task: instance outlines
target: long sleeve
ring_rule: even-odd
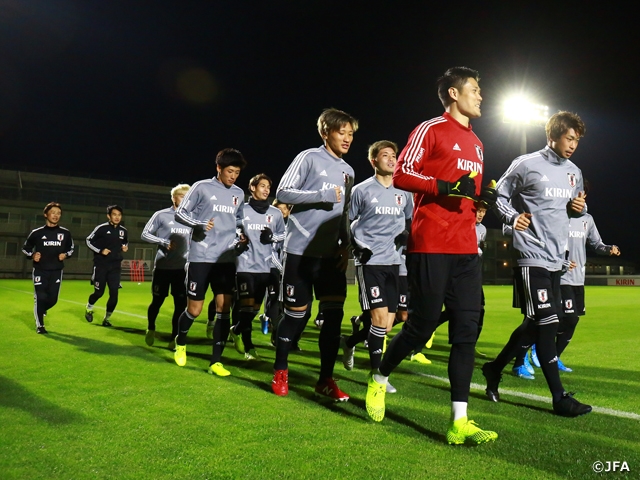
[[[33,231],[32,231],[29,236],[24,243],[22,248],[22,252],[30,259],[33,257],[34,249],[35,248],[34,235]]]
[[[171,241],[167,238],[162,238],[157,236],[156,234],[158,230],[160,217],[159,216],[160,210],[151,217],[145,226],[143,230],[141,235],[141,239],[147,242],[165,247],[169,247]]]
[[[393,174],[393,183],[394,187],[410,192],[438,196],[437,178],[425,174],[424,169],[420,167],[425,159],[429,157],[432,144],[432,138],[429,133],[431,126],[441,122],[434,119],[420,124],[411,134],[407,144],[400,155]]]
[[[334,187],[323,190],[302,190],[301,187],[305,182],[310,170],[309,159],[308,160],[309,150],[301,153],[296,157],[283,176],[276,193],[276,197],[279,202],[295,205],[300,204],[309,204],[326,202],[329,203],[336,203],[337,197]]]

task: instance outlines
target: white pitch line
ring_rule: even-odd
[[[551,398],[538,395],[532,394],[501,388],[499,391],[501,396],[504,395],[508,395],[527,399],[549,404],[551,403]],[[635,420],[640,420],[640,415],[635,413],[615,410],[609,408],[593,406],[591,411],[598,413],[623,418],[627,418]],[[418,372],[414,372],[418,375],[446,383],[449,384],[449,379],[442,377]],[[484,391],[487,386],[474,383],[470,384],[471,389],[476,390]]]
[[[117,313],[120,314],[137,318],[145,319],[146,321],[147,317],[146,316],[135,314],[120,310],[117,310]],[[0,288],[11,291],[16,292],[32,295],[33,297],[33,292],[31,292],[0,286]],[[61,301],[77,305],[85,306],[86,307],[85,303],[78,302],[65,299],[59,297],[58,301]],[[99,307],[100,310],[104,310],[105,308]]]

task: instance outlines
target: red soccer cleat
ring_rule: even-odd
[[[350,397],[347,394],[340,390],[333,378],[327,378],[327,379],[320,381],[316,384],[315,390],[316,396],[325,396],[334,400],[342,402],[344,401],[348,401]]]
[[[274,376],[272,382],[272,389],[275,394],[279,396],[288,396],[288,368],[283,370],[274,370]]]

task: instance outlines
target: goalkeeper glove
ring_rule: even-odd
[[[248,250],[248,241],[244,241],[246,242],[237,242],[234,248],[236,255],[239,256]]]
[[[273,234],[272,230],[268,227],[266,227],[261,231],[260,238],[260,242],[263,244],[271,244],[273,241]]]
[[[363,265],[367,263],[370,259],[373,253],[370,249],[366,248],[356,247],[353,250],[354,257],[359,261],[359,263]]]
[[[449,182],[442,180],[437,180],[437,185],[439,194],[442,195],[452,196],[468,198],[472,200],[475,200],[476,185],[473,179],[477,174],[477,172],[473,172],[462,176],[457,180],[453,182]]]
[[[400,247],[403,247],[407,245],[407,241],[409,236],[409,231],[405,230],[395,237],[394,242],[396,249]]]
[[[491,180],[487,186],[483,187],[480,196],[478,200],[487,206],[487,208],[492,208],[495,204],[497,200],[496,185],[496,180]]]

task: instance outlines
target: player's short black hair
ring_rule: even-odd
[[[251,187],[257,187],[260,182],[260,181],[264,180],[268,181],[269,185],[272,186],[272,181],[270,177],[263,173],[259,173],[261,174],[256,175],[250,179],[249,184],[249,189],[251,189]]]
[[[43,214],[46,215],[52,208],[56,207],[58,208],[62,211],[61,205],[59,203],[55,202],[50,202],[45,206],[43,210]]]
[[[123,215],[123,208],[115,204],[113,205],[109,205],[107,208],[107,214],[110,215],[114,209],[118,211]]]
[[[387,148],[391,148],[396,155],[398,152],[398,147],[396,143],[391,141],[386,140],[382,140],[376,142],[369,146],[368,152],[369,160],[375,159],[382,149]]]
[[[437,81],[438,95],[444,107],[448,107],[453,101],[448,91],[452,87],[456,88],[460,92],[469,78],[474,78],[478,83],[480,80],[479,71],[464,66],[449,68]]]
[[[217,153],[216,158],[216,162],[217,166],[221,169],[231,166],[237,167],[243,169],[246,167],[247,163],[242,154],[239,150],[231,148],[225,148]]]
[[[560,111],[553,115],[547,122],[545,126],[545,130],[548,140],[557,140],[570,129],[573,128],[576,133],[580,138],[584,136],[586,132],[586,126],[580,117],[574,113],[566,111]]]
[[[322,112],[317,121],[317,126],[320,136],[324,138],[324,135],[328,135],[333,131],[338,131],[345,125],[349,123],[355,132],[358,130],[358,120],[344,111],[333,108],[327,108]]]

